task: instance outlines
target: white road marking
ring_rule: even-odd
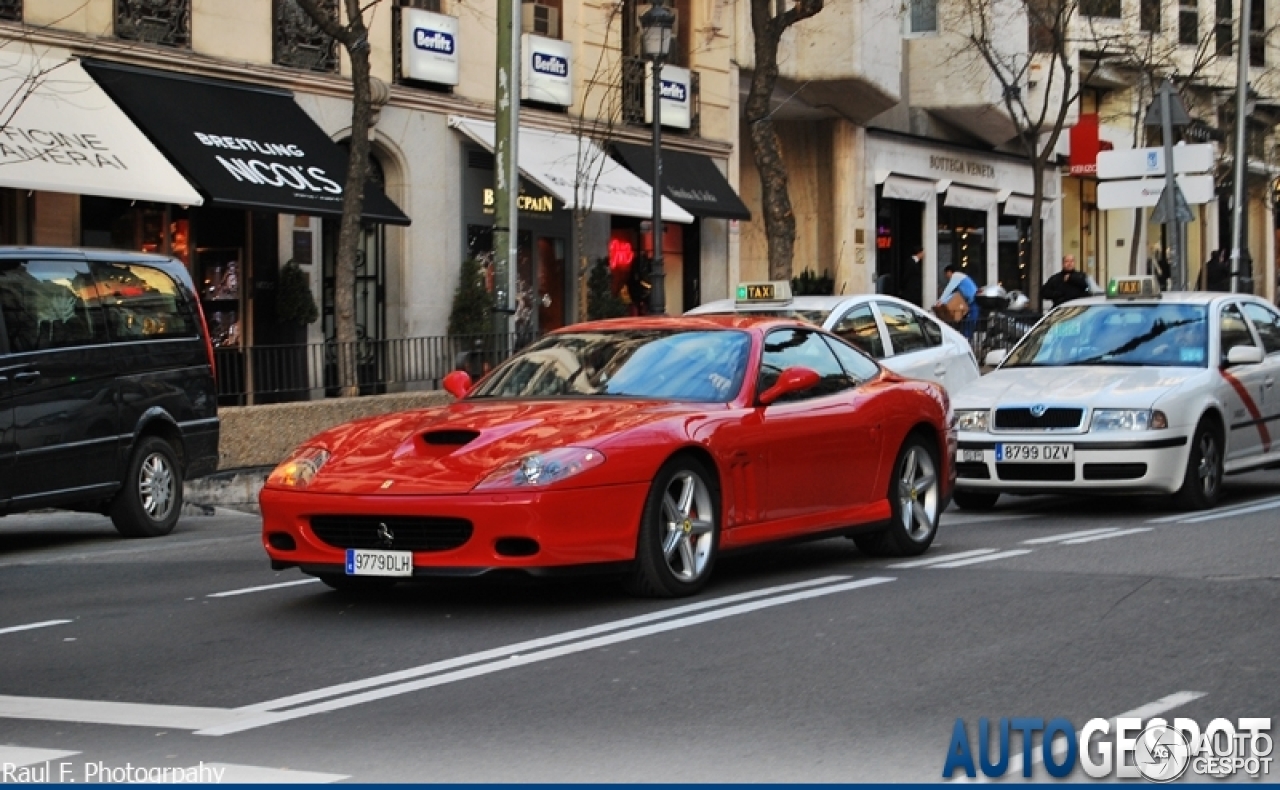
[[[1032,553],[1033,549],[1020,549],[1016,550],[1010,550],[997,553],[933,565],[930,569],[947,568],[956,568],[991,561],[1015,557],[1027,554]]]
[[[76,751],[70,751],[11,746],[0,746],[0,766],[10,766],[19,767],[39,764],[49,761],[53,761],[80,754]]]
[[[30,630],[52,626],[71,623],[73,620],[63,619],[56,620],[44,621],[16,626],[0,628],[0,634],[6,634]]]
[[[991,548],[984,548],[969,551],[933,556],[921,559],[887,565],[888,568],[901,569],[922,567],[952,560],[995,553],[999,549]]]
[[[264,585],[210,594],[205,597],[212,598],[218,598],[235,596],[257,592],[274,590],[319,582],[319,578],[307,578],[303,579],[268,585]]]
[[[0,696],[0,717],[21,719],[193,730],[227,722],[243,715],[229,709],[53,698]]]
[[[1064,541],[1061,545],[1075,545],[1147,532],[1153,531],[1152,527],[1143,527],[1114,531],[1101,534]]]
[[[1000,514],[971,513],[960,515],[962,514],[954,514],[946,515],[945,522],[948,526],[966,525],[976,523],[999,523],[1016,520],[1025,519],[1043,515],[1034,513]]]
[[[1096,529],[1077,531],[1021,541],[1022,544],[1033,545],[1052,543],[1093,535],[1101,534],[1118,530],[1118,527],[1110,527]]]
[[[265,712],[255,716],[199,730],[194,734],[216,736],[235,733],[452,683],[640,638],[791,603],[895,581],[894,577],[870,577],[740,604],[569,644],[521,655],[510,655],[506,659],[392,686],[380,688],[282,712]]]
[[[1246,504],[1211,510],[1200,513],[1181,513],[1149,520],[1145,523],[1194,523],[1256,512],[1280,507],[1280,497],[1273,497]]]
[[[225,784],[283,784],[304,783],[309,784],[334,783],[350,778],[348,775],[342,775],[256,766],[219,763],[203,763],[205,770],[221,771],[219,782]]]

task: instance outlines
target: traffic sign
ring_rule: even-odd
[[[1121,209],[1156,206],[1165,187],[1165,181],[1161,179],[1136,179],[1119,181],[1103,181],[1098,184],[1097,195],[1097,208],[1101,210]],[[1212,202],[1214,195],[1214,178],[1210,175],[1177,175],[1177,182],[1187,204],[1196,205]]]
[[[1152,215],[1151,222],[1157,224],[1165,224],[1173,222],[1194,222],[1194,217],[1180,188],[1175,184],[1172,190],[1164,189]]]
[[[1158,147],[1105,151],[1099,152],[1097,159],[1097,175],[1099,179],[1138,178],[1145,176],[1162,175],[1165,170],[1163,149]],[[1174,173],[1205,173],[1214,168],[1214,147],[1211,143],[1190,145],[1178,145],[1173,147]]]

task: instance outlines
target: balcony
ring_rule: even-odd
[[[635,125],[652,125],[648,112],[648,106],[651,96],[651,89],[648,81],[649,61],[639,57],[623,57],[622,62],[622,118],[625,123]],[[686,132],[693,136],[699,135],[701,110],[700,93],[700,74],[695,71],[690,71],[689,95],[690,111],[690,127],[686,129],[673,127],[669,131]]]
[[[177,48],[189,49],[191,45],[191,0],[115,0],[115,35],[122,39]]]
[[[775,88],[775,120],[839,116],[861,125],[902,101],[902,17],[881,0],[847,0],[828,4],[819,14],[792,27],[783,37],[778,52],[779,79]],[[735,59],[743,71],[742,86],[744,97],[754,65],[753,37],[751,29],[749,3],[735,3]]]

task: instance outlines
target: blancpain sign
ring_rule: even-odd
[[[560,106],[572,106],[573,100],[572,67],[572,43],[529,34],[523,34],[522,49],[525,55],[521,78],[521,99]]]
[[[453,17],[404,6],[401,11],[401,69],[405,78],[443,85],[456,86],[459,82],[458,20]]]
[[[690,129],[692,116],[691,107],[691,73],[689,69],[675,66],[664,65],[661,71],[661,122],[663,126],[685,129]],[[647,63],[648,73],[645,90],[646,104],[646,122],[652,122],[652,65]]]

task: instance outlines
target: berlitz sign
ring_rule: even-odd
[[[401,51],[401,70],[404,78],[444,85],[457,85],[459,81],[458,20],[453,17],[417,9],[404,7],[400,9],[402,34]]]
[[[521,99],[565,107],[571,106],[573,101],[572,66],[572,43],[529,34],[524,34],[522,44],[525,59],[521,82]]]
[[[666,65],[662,67],[660,88],[661,100],[661,122],[663,126],[685,129],[691,128],[692,113],[691,108],[691,92],[692,75],[689,69],[675,66]],[[648,70],[645,93],[646,103],[646,122],[652,123],[652,64],[645,64]]]

